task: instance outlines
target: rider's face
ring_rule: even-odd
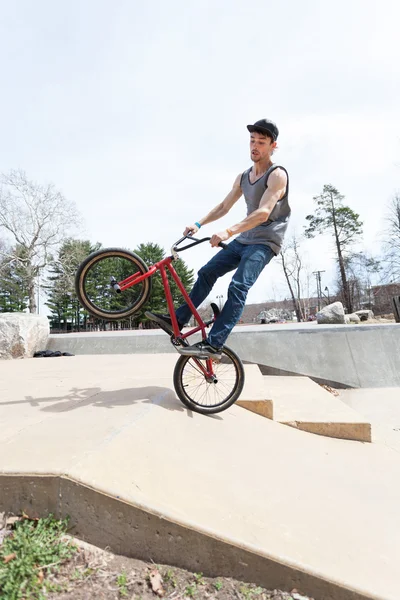
[[[261,134],[257,132],[252,132],[250,138],[250,142],[251,160],[254,162],[258,162],[262,160],[270,157],[274,148],[275,148],[276,144],[272,139]]]

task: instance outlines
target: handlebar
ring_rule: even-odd
[[[192,236],[185,235],[174,243],[171,249],[171,253],[174,257],[178,253],[206,241],[210,241],[212,237],[206,237],[201,239],[197,239]],[[181,248],[176,247],[186,239],[194,240],[193,242]],[[219,242],[218,246],[224,249],[228,246],[223,242]]]

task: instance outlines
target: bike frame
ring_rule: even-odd
[[[191,300],[179,276],[172,265],[172,261],[175,260],[173,256],[169,256],[151,266],[145,274],[135,273],[119,283],[119,288],[123,291],[154,275],[158,269],[160,271],[169,312],[173,326],[174,335],[184,339],[201,330],[203,339],[207,336],[205,330],[206,326]],[[166,272],[167,268],[169,270],[181,293],[190,308],[192,313],[199,324],[199,326],[184,334],[180,332],[175,313],[171,291]]]
[[[190,236],[183,236],[171,249],[171,255],[158,262],[151,266],[145,274],[135,273],[124,280],[118,283],[121,292],[135,285],[152,276],[159,270],[161,274],[162,281],[167,302],[169,314],[170,314],[175,338],[183,340],[196,333],[201,331],[203,340],[206,338],[206,327],[215,320],[215,313],[212,320],[206,323],[202,319],[184,287],[182,282],[172,264],[173,261],[179,259],[178,253],[200,243],[208,240],[211,238],[204,238],[200,240],[190,237],[194,242],[178,250],[177,245]],[[183,296],[198,324],[198,326],[191,329],[185,333],[180,332],[173,303],[172,295],[167,275],[168,269]],[[213,375],[212,359],[207,359],[207,369],[205,369],[202,363],[198,359],[194,359],[202,371],[207,375]],[[223,249],[226,245],[221,243],[220,245]]]

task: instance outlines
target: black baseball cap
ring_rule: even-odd
[[[252,132],[267,133],[271,135],[276,142],[279,134],[279,129],[275,123],[267,119],[262,119],[257,121],[252,125],[247,125],[248,132]]]

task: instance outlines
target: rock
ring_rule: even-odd
[[[350,313],[352,314],[345,315],[346,324],[347,323],[359,323],[361,319],[357,313]]]
[[[316,315],[318,324],[345,324],[345,315],[343,306],[341,302],[335,302],[320,310]]]
[[[359,317],[361,321],[369,320],[374,318],[374,314],[372,310],[358,310],[360,311],[356,311],[356,313]]]
[[[49,324],[47,317],[25,313],[19,313],[0,313],[0,359],[7,359],[32,357],[35,352],[41,349],[46,348],[50,331]]]

